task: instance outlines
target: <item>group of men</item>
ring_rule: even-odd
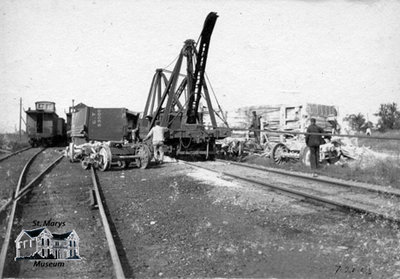
[[[317,173],[315,171],[319,166],[320,149],[320,145],[324,144],[325,142],[321,135],[325,131],[320,127],[316,125],[316,119],[311,117],[310,121],[310,125],[307,129],[307,133],[305,137],[306,144],[310,150],[310,165],[313,172],[313,177],[317,176]],[[152,138],[152,143],[154,151],[154,157],[156,162],[162,164],[164,159],[164,151],[163,147],[165,139],[165,134],[168,130],[168,128],[160,126],[160,122],[161,121],[157,120],[154,127],[152,128],[144,139],[144,141],[149,140],[147,139]],[[256,142],[260,143],[259,142],[260,136],[260,118],[253,110],[253,116],[252,123],[249,129],[254,132]],[[139,139],[139,135],[138,130],[135,129],[134,131],[130,131],[131,138]]]

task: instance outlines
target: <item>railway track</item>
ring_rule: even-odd
[[[4,160],[4,161],[0,163],[0,177],[2,177],[0,184],[0,208],[2,208],[5,202],[11,199],[18,181],[20,174],[22,171],[26,162],[37,153],[41,150],[38,148],[32,148],[21,153],[18,156],[8,157],[8,160]]]
[[[28,147],[24,148],[15,152],[8,154],[0,158],[0,162],[6,160],[6,159],[16,155],[27,150],[31,149],[33,147]]]
[[[46,168],[40,171],[28,184],[24,184],[28,175],[28,171],[35,159],[41,153],[45,150],[41,149],[32,155],[26,163],[19,177],[17,185],[15,190],[13,194],[9,199],[0,209],[0,213],[6,210],[9,205],[11,205],[11,209],[9,213],[8,218],[5,235],[0,254],[0,276],[3,276],[3,273],[7,256],[9,245],[11,241],[11,237],[14,221],[15,223],[15,218],[18,201],[28,193],[28,190],[52,167],[59,161],[61,160],[63,156],[61,156],[58,158]]]
[[[396,205],[400,204],[400,191],[396,189],[390,189],[385,187],[360,183],[351,183],[335,179],[328,178],[314,177],[292,172],[261,167],[246,164],[220,160],[212,162],[191,162],[179,161],[188,165],[199,168],[218,173],[223,176],[232,178],[263,186],[277,192],[296,197],[303,200],[344,211],[349,211],[363,214],[390,221],[396,223],[400,223],[400,209]]]
[[[53,150],[35,150],[36,152],[29,158],[20,174],[17,184],[12,196],[2,206],[0,212],[6,221],[0,257],[0,277],[56,277],[68,275],[80,277],[85,276],[92,278],[97,278],[101,275],[107,277],[124,278],[120,273],[111,271],[116,267],[112,264],[108,251],[113,251],[108,246],[101,229],[104,220],[100,222],[98,212],[90,209],[90,196],[95,180],[91,180],[89,175],[83,175],[80,166],[62,161],[63,156]],[[47,259],[15,260],[16,255],[16,246],[14,242],[22,230],[33,230],[44,228],[59,235],[74,232],[79,235],[78,250],[73,251],[80,251],[81,258],[68,260],[62,256],[56,259]],[[56,243],[52,246],[48,246],[47,256],[56,254]],[[101,208],[101,199],[97,199],[98,207]],[[45,268],[50,266],[58,268],[56,270]]]
[[[106,236],[109,249],[113,265],[116,278],[120,279],[125,278],[124,272],[122,266],[118,253],[114,239],[106,212],[103,202],[104,199],[102,198],[101,193],[97,179],[95,168],[91,167],[91,176],[93,185],[93,189],[95,193],[96,204],[99,210],[100,215],[102,224],[103,224],[104,230]]]
[[[367,253],[358,251],[367,238],[375,233],[375,225],[381,229],[381,223],[371,224],[357,215],[349,215],[323,210],[319,207],[303,204],[304,196],[295,195],[296,199],[290,198],[265,191],[257,185],[247,192],[246,185],[234,186],[238,178],[231,178],[235,183],[226,185],[214,175],[209,175],[210,179],[201,180],[209,173],[201,171],[193,171],[192,164],[220,173],[228,173],[220,165],[228,168],[232,166],[222,162],[200,162],[179,164],[167,163],[160,165],[152,164],[148,170],[126,169],[118,171],[97,173],[100,186],[100,198],[106,201],[106,212],[112,227],[111,233],[116,244],[125,275],[129,277],[188,276],[221,277],[232,257],[233,251],[228,255],[222,247],[231,247],[245,243],[243,247],[237,250],[238,256],[232,266],[249,265],[253,271],[253,261],[268,251],[273,251],[269,259],[278,263],[283,259],[276,256],[282,251],[270,247],[260,252],[261,248],[250,255],[245,254],[246,249],[251,249],[247,241],[254,241],[256,234],[263,238],[259,247],[275,243],[281,239],[285,245],[300,247],[314,243],[309,248],[316,261],[327,262],[320,250],[321,245],[338,249],[349,239],[354,242],[355,235],[362,235],[363,240],[351,245],[355,246],[333,254],[337,262],[348,254],[353,255]],[[259,180],[264,182],[268,179],[279,181],[283,179],[281,174],[266,174],[266,170],[255,173],[241,166],[235,166],[231,173],[239,177],[246,173],[251,173],[247,180]],[[231,277],[251,277],[252,271],[231,271]],[[292,258],[297,250],[288,249],[284,257]],[[393,231],[391,227],[384,227],[385,233]],[[342,230],[350,233],[345,237],[341,236]],[[330,235],[332,242],[327,243],[327,235]],[[318,278],[332,277],[327,273]],[[317,183],[307,179],[306,184]],[[271,273],[261,272],[261,277]],[[250,197],[258,201],[249,202]],[[259,266],[265,266],[264,259]],[[304,255],[299,255],[299,259],[304,259]],[[305,264],[312,263],[306,259]],[[302,273],[301,277],[309,278]],[[330,207],[343,208],[331,205]],[[292,180],[298,181],[299,177]],[[312,201],[309,196],[307,200]],[[376,192],[371,193],[382,195]]]

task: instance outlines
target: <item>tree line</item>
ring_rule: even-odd
[[[380,104],[378,112],[373,114],[379,118],[376,128],[380,131],[400,129],[400,112],[396,103],[392,103]],[[351,128],[356,131],[361,132],[365,132],[369,128],[373,128],[373,124],[370,120],[369,122],[361,112],[357,114],[351,114],[344,117],[343,121],[348,121]]]

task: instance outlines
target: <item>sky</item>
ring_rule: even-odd
[[[19,110],[19,98],[23,99],[23,108],[34,107],[35,101],[47,100],[56,102],[58,116],[65,117],[65,112],[74,100],[95,107],[125,107],[134,111],[143,111],[155,69],[166,67],[177,57],[185,40],[198,38],[207,14],[212,11],[217,12],[219,16],[211,40],[206,71],[219,102],[226,112],[242,106],[304,103],[308,102],[337,106],[341,116],[351,113],[362,113],[371,120],[381,103],[400,102],[400,0],[195,0],[167,0],[161,1],[129,0],[75,0],[70,1],[52,0],[1,0],[0,8],[0,132],[11,132],[18,128]]]

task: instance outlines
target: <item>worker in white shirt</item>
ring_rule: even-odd
[[[152,137],[152,141],[154,152],[154,156],[156,163],[163,163],[164,153],[163,147],[165,138],[165,132],[168,131],[168,128],[160,126],[160,122],[158,119],[155,126],[151,129],[146,137],[145,137],[144,141],[145,141],[151,137]]]

